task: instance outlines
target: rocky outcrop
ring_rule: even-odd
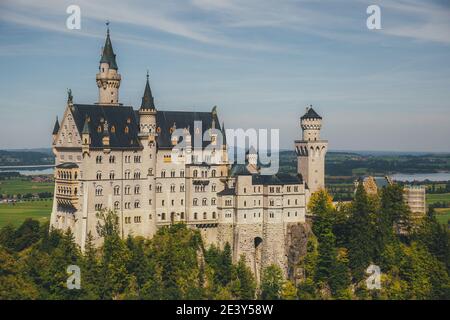
[[[287,275],[288,279],[295,281],[301,278],[300,271],[298,265],[302,258],[306,255],[307,251],[307,245],[309,237],[312,235],[311,225],[307,222],[308,223],[302,223],[288,224],[286,232],[285,245],[287,260]]]

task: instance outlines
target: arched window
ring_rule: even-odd
[[[216,191],[216,184],[212,184],[211,187],[211,191],[214,192]]]
[[[216,198],[212,198],[211,201],[211,205],[216,205]]]
[[[139,171],[135,171],[134,174],[134,179],[140,179],[140,172]]]
[[[132,188],[128,185],[126,186],[125,187],[125,194],[128,195],[130,194],[130,189]]]
[[[202,205],[205,206],[207,205],[207,200],[208,199],[204,198],[202,200]]]
[[[205,211],[203,214],[203,219],[207,219],[207,214]]]
[[[185,173],[184,170],[181,170],[180,173],[180,177],[184,178]]]
[[[161,193],[162,191],[162,185],[161,184],[157,184],[156,187],[156,191],[157,193]]]
[[[115,179],[115,175],[114,171],[111,171],[109,176],[110,180],[114,180]]]
[[[194,178],[198,177],[198,172],[199,171],[195,170],[193,172],[193,177],[196,177]]]
[[[102,156],[97,156],[96,159],[96,163],[98,164],[102,163]]]
[[[120,193],[120,188],[117,184],[115,187],[114,185],[114,195],[119,195]]]
[[[212,170],[211,173],[211,175],[213,178],[216,177],[216,170]]]
[[[95,190],[96,197],[97,196],[102,196],[103,192],[103,188],[101,186],[97,186]]]
[[[193,200],[193,206],[198,206],[198,200],[199,199],[195,198]]]
[[[134,189],[134,193],[137,194],[141,193],[140,192],[140,186],[138,185],[136,185]]]
[[[125,173],[125,179],[130,179],[130,174],[131,174],[130,170],[126,170]]]
[[[194,214],[194,219],[197,220],[198,218],[198,214],[196,211]]]
[[[134,208],[140,208],[140,203],[137,199],[134,203]]]
[[[180,186],[180,192],[185,192],[185,186],[186,185],[182,184]]]
[[[114,204],[114,208],[115,210],[119,210],[120,209],[120,205],[119,201],[116,201]]]
[[[175,192],[175,188],[176,188],[175,184],[171,184],[170,189],[170,190],[172,193]]]
[[[161,220],[165,220],[166,218],[166,217],[165,213],[161,213]]]
[[[99,170],[96,175],[96,179],[99,180],[103,179],[102,178],[102,174]]]
[[[212,219],[216,219],[216,212],[213,212],[212,215]]]

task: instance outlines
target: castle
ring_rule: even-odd
[[[244,253],[248,264],[259,280],[262,268],[274,263],[287,270],[286,240],[289,225],[305,224],[308,200],[311,193],[324,187],[324,161],[328,143],[320,138],[322,119],[311,107],[301,118],[302,139],[294,142],[298,159],[298,176],[283,174],[261,175],[257,152],[252,149],[248,151],[245,164],[234,164],[229,159],[224,126],[220,124],[216,107],[210,112],[160,111],[155,104],[150,87],[148,75],[140,108],[135,110],[118,102],[121,79],[108,30],[96,79],[99,95],[96,104],[74,104],[71,92],[60,124],[57,118],[53,132],[53,150],[55,157],[55,191],[50,223],[52,227],[63,230],[70,227],[77,243],[83,248],[89,231],[97,243],[101,240],[96,231],[97,221],[96,213],[104,209],[114,210],[118,214],[121,237],[126,237],[130,234],[150,238],[162,227],[181,222],[200,231],[206,244],[222,247],[228,242],[231,246],[235,262]],[[180,137],[174,134],[181,131],[185,146],[179,147]],[[192,143],[205,136],[209,138],[199,144]]]

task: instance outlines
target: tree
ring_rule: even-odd
[[[91,234],[90,230],[87,236],[85,245],[85,249],[82,261],[82,285],[85,290],[85,299],[93,300],[99,298],[98,292],[98,288],[100,284],[98,282],[100,272],[100,268],[97,255],[99,251],[94,247],[92,232]]]
[[[101,299],[115,299],[128,287],[129,281],[129,275],[126,267],[130,257],[129,251],[119,235],[119,228],[117,215],[114,211],[109,210],[105,211],[102,211],[97,214],[99,221],[97,225],[97,231],[99,235],[103,237],[102,258],[100,263],[99,282],[99,294]]]
[[[16,251],[21,251],[26,248],[37,242],[40,238],[40,233],[39,222],[30,218],[25,220],[19,228],[15,231],[14,236],[14,242],[13,249]]]
[[[242,255],[234,269],[233,275],[233,279],[231,285],[231,289],[233,296],[237,299],[246,300],[250,300],[255,298],[256,284],[255,280],[251,271],[246,265],[245,261],[245,257],[246,256]]]
[[[370,264],[372,260],[374,239],[373,234],[373,230],[371,222],[371,214],[374,210],[370,206],[368,197],[362,183],[360,183],[355,194],[355,199],[352,204],[352,215],[349,220],[349,243],[348,247],[349,251],[349,264],[352,274],[356,281],[360,281],[364,278],[366,269]]]
[[[283,275],[281,269],[275,265],[271,265],[264,269],[263,274],[261,281],[261,292],[260,296],[262,300],[279,300],[281,297],[284,280],[283,282]]]

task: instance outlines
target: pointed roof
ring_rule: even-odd
[[[90,134],[89,123],[88,118],[86,117],[83,128],[82,133],[83,134]]]
[[[222,122],[222,129],[223,143],[222,141],[223,145],[225,145],[227,144],[226,136],[226,132],[224,122]]]
[[[149,75],[147,71],[147,79],[145,88],[144,92],[144,96],[142,97],[142,101],[140,109],[155,109],[154,100],[150,87],[149,82]]]
[[[308,106],[306,112],[301,118],[302,119],[321,119],[323,118],[319,115],[317,113],[312,107],[310,104],[309,108]]]
[[[109,64],[109,68],[112,69],[118,70],[118,67],[116,61],[116,56],[114,53],[110,37],[109,30],[109,26],[107,29],[107,35],[104,47],[103,46],[103,51],[100,63],[107,63]]]
[[[56,119],[53,131],[53,135],[54,135],[58,134],[60,127],[59,120],[58,122],[58,117],[56,117]]]

